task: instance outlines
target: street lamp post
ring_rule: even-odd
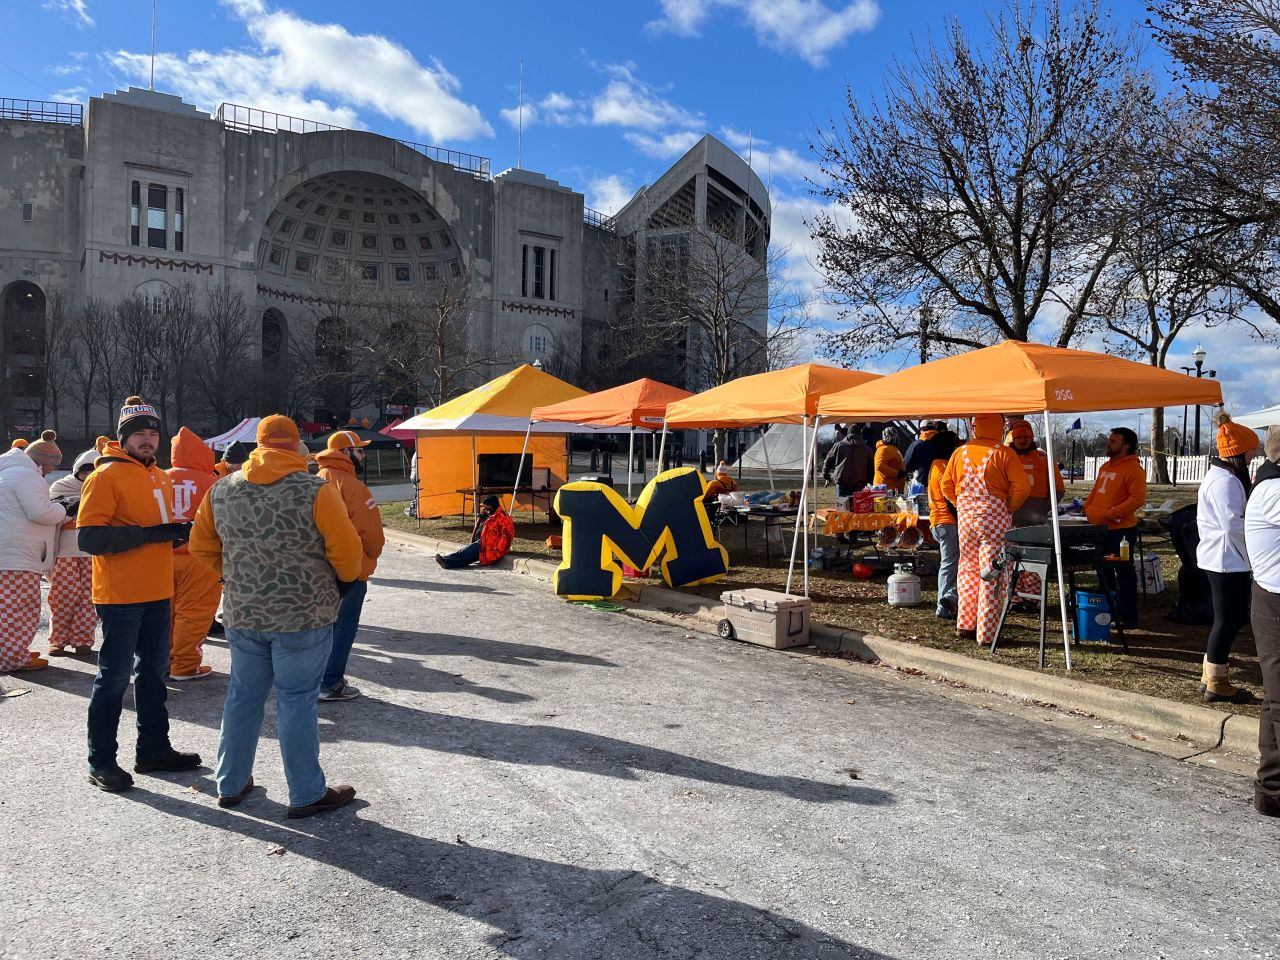
[[[1180,455],[1184,457],[1187,453],[1187,446],[1186,442],[1187,436],[1188,414],[1188,405],[1184,404],[1184,416],[1180,441]],[[1195,370],[1195,366],[1182,366],[1181,369],[1188,376]]]
[[[1197,379],[1202,378],[1204,364],[1207,354],[1202,345],[1198,345],[1192,356],[1194,361]],[[1201,405],[1197,403],[1194,437],[1195,456],[1200,456],[1201,431]]]

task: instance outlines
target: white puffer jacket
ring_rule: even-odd
[[[67,518],[66,509],[50,500],[50,491],[36,463],[21,450],[14,449],[0,456],[0,570],[44,573],[50,570],[56,557],[56,544],[59,527]]]
[[[67,518],[59,530],[56,553],[58,558],[89,556],[79,550],[75,518]],[[50,497],[69,497],[77,499],[82,495],[83,482],[77,479],[73,473],[60,478],[49,486]]]

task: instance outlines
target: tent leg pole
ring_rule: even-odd
[[[526,432],[519,461],[517,467],[517,472],[513,489],[511,501],[511,511],[514,515],[517,494],[522,476],[523,458],[527,452],[530,440],[533,421],[531,416]]]
[[[472,430],[471,435],[473,478],[473,521],[478,515],[478,467],[477,452],[476,433]]]
[[[767,437],[767,429],[762,431],[761,442],[767,469],[769,479],[770,489],[775,490],[776,486],[768,450]],[[741,453],[740,455],[740,463],[741,461]]]
[[[1054,550],[1059,589],[1060,609],[1066,671],[1072,670],[1071,654],[1066,595],[1066,583],[1061,543],[1060,521],[1058,515],[1058,502],[1056,488],[1056,463],[1050,421],[1049,412],[1045,411],[1043,415],[1044,434],[1048,459],[1050,505],[1054,539]]]
[[[627,498],[630,503],[632,497],[632,473],[634,465],[634,427],[632,427],[629,433],[629,454],[627,468]]]
[[[790,596],[794,573],[794,568],[802,523],[801,512],[798,511],[793,537],[793,541],[785,590],[786,594]],[[809,466],[808,461],[809,447],[804,445],[804,470],[807,475]],[[804,502],[807,495],[807,487],[801,492],[801,509],[805,506]]]
[[[656,468],[656,472],[661,472],[663,460],[665,452],[665,441],[667,434],[667,425],[664,417],[658,455],[658,462]]]

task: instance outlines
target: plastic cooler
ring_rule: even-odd
[[[727,639],[735,639],[776,649],[807,645],[809,641],[811,602],[808,598],[791,596],[778,592],[754,588],[744,590],[723,592],[721,598],[725,605],[725,619],[720,622],[719,635]]]
[[[1077,591],[1075,595],[1076,605],[1076,632],[1078,640],[1084,642],[1109,642],[1111,635],[1111,618],[1106,598],[1103,594],[1084,591]]]

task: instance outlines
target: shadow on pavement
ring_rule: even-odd
[[[762,774],[662,749],[598,734],[549,725],[510,723],[438,713],[371,699],[366,702],[358,723],[346,722],[320,726],[321,742],[365,741],[407,746],[512,764],[549,767],[627,780],[640,780],[640,773],[653,773],[750,790],[773,792],[807,803],[849,803],[880,806],[894,802],[891,793],[846,781],[824,782],[794,776]]]
[[[414,590],[430,592],[465,593],[481,593],[493,596],[507,596],[507,593],[490,587],[452,581],[447,583],[422,580],[410,580],[382,578],[374,576],[370,578],[369,583],[371,587],[387,587],[397,589]]]
[[[570,652],[559,648],[457,635],[410,631],[366,623],[361,626],[387,631],[388,641],[358,637],[357,642],[364,646],[384,651],[391,650],[429,656],[447,656],[466,657],[502,664],[524,666],[536,666],[543,662],[609,667],[618,666],[612,661],[591,655]]]
[[[375,654],[354,646],[348,661],[346,673],[348,678],[365,679],[401,690],[425,693],[467,694],[502,703],[513,704],[533,702],[538,698],[529,694],[478,684],[462,675],[432,668],[413,658],[393,656],[380,647]],[[392,676],[383,675],[384,671],[392,671]],[[361,646],[367,645],[360,639]]]
[[[685,956],[711,960],[739,960],[746,956],[786,960],[892,960],[887,955],[851,944],[779,914],[722,897],[674,886],[639,871],[592,869],[405,833],[360,815],[360,800],[349,809],[290,826],[257,817],[284,818],[284,806],[255,793],[235,812],[137,789],[121,795],[164,813],[285,849],[287,856],[299,856],[347,873],[384,889],[493,928],[486,944],[510,957],[554,956],[562,958]]]

